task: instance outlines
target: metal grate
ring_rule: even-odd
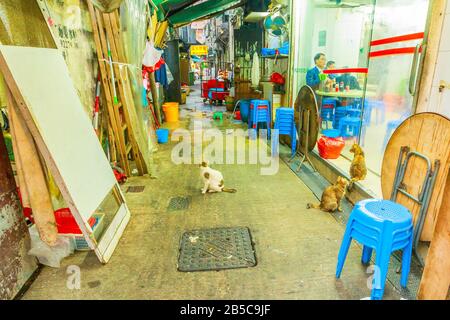
[[[183,272],[231,269],[252,267],[256,266],[256,258],[251,237],[250,230],[245,227],[233,227],[231,228],[221,228],[197,230],[185,232],[182,237],[178,265],[178,270]]]
[[[145,187],[146,186],[132,186],[128,187],[126,192],[129,193],[140,193],[144,191]]]
[[[170,200],[167,210],[168,211],[188,210],[190,203],[190,199],[187,197],[172,197]]]

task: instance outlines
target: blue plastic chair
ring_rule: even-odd
[[[341,134],[342,137],[354,137],[358,136],[360,127],[361,127],[361,118],[357,117],[353,117],[347,116],[341,119],[339,123],[339,130]]]
[[[268,137],[270,137],[271,119],[271,111],[270,102],[267,100],[251,100],[249,116],[248,127],[249,129],[253,129],[257,132],[259,123],[263,122],[267,124],[267,129]]]
[[[387,200],[369,199],[357,203],[351,213],[349,218],[339,252],[336,270],[336,278],[340,278],[341,274],[352,239],[355,240],[364,246],[361,260],[363,264],[369,264],[374,248],[376,252],[374,281],[371,293],[371,300],[381,300],[383,296],[390,258],[391,253],[398,250],[403,250],[402,261],[401,279],[400,283],[402,287],[406,287],[410,269],[413,241],[413,225],[412,216],[408,209],[396,203]]]
[[[295,123],[294,113],[294,109],[285,107],[281,107],[276,110],[276,118],[274,128],[278,130],[278,135],[276,135],[272,141],[272,155],[278,154],[279,136],[281,134],[289,135],[291,139],[291,154],[294,155],[296,151],[297,137],[297,131]]]

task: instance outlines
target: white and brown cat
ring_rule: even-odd
[[[337,210],[342,213],[341,200],[344,198],[349,181],[342,177],[338,177],[336,183],[326,188],[323,193],[321,198],[321,202],[318,204],[314,204],[308,203],[307,206],[308,209],[312,208],[319,209],[326,212],[334,212]]]
[[[233,193],[237,192],[237,189],[225,188],[224,183],[223,175],[220,171],[210,168],[207,162],[204,160],[200,166],[200,173],[203,180],[204,185],[201,190],[202,194],[208,193],[220,192],[224,192]]]

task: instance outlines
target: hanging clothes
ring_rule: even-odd
[[[166,64],[165,63],[161,65],[160,68],[155,71],[155,81],[159,83],[165,88],[167,88],[169,84],[168,80]]]

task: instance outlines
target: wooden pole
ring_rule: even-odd
[[[430,247],[426,260],[425,267],[419,287],[418,299],[425,300],[445,300],[449,291],[450,281],[450,173],[447,177],[447,182],[444,191],[444,198],[439,212]]]
[[[43,168],[39,158],[38,152],[33,139],[21,115],[18,111],[15,101],[8,89],[7,94],[12,135],[15,136],[19,156],[20,166],[22,168],[23,176],[28,193],[30,204],[33,211],[33,217],[39,234],[42,241],[51,246],[55,245],[57,240],[58,232],[55,219],[54,212]]]
[[[155,111],[159,124],[163,123],[162,122],[161,107],[159,103],[156,85],[156,82],[154,72],[150,73],[149,74],[150,85],[151,89],[152,97],[153,104]]]

